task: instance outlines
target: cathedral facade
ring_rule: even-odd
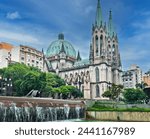
[[[119,85],[117,84],[122,84],[122,69],[120,55],[118,45],[118,38],[113,26],[112,17],[112,13],[110,10],[108,24],[104,23],[102,17],[102,13],[101,9],[100,0],[98,0],[96,15],[95,23],[93,24],[92,31],[91,44],[89,44],[90,48],[89,56],[88,59],[84,59],[82,60],[79,51],[77,54],[72,44],[65,40],[63,33],[58,35],[58,40],[55,41],[51,43],[48,49],[46,54],[50,69],[54,71],[61,77],[64,79],[67,85],[71,85],[75,86],[81,90],[84,94],[84,98],[87,99],[103,99],[102,94],[110,88],[113,83]]]

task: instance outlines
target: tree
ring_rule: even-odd
[[[46,78],[45,73],[42,73],[34,71],[32,71],[28,72],[28,73],[24,75],[24,80],[21,81],[20,87],[21,93],[22,91],[24,96],[29,92],[32,90],[38,90],[39,92],[43,92],[46,85]]]
[[[135,89],[131,88],[133,89],[125,89],[124,93],[123,94],[126,101],[126,102],[131,103],[137,103],[141,102],[146,99],[146,96],[142,89]]]
[[[144,89],[147,85],[148,87],[148,84],[143,82],[136,84],[136,88]]]
[[[109,90],[105,91],[103,95],[101,96],[106,97],[112,100],[116,100],[122,92],[123,86],[122,85],[118,85],[112,84],[112,85]]]
[[[52,96],[54,98],[60,98],[67,99],[71,97],[72,96],[76,98],[82,96],[82,93],[76,88],[72,86],[67,86],[65,85],[65,81],[62,79],[57,75],[53,73],[44,73],[42,72],[38,69],[33,67],[29,67],[23,64],[15,63],[17,64],[12,64],[10,65],[6,68],[0,70],[0,75],[4,78],[10,78],[12,79],[13,87],[13,95],[16,96],[25,96],[32,90],[37,90],[42,93],[41,94],[42,97],[48,97]]]

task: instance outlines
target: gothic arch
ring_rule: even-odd
[[[100,53],[102,53],[103,43],[103,35],[101,35],[100,38]]]
[[[100,81],[99,77],[100,79],[99,75],[100,76],[99,72],[99,68],[97,67],[96,66],[95,71],[96,82],[99,82]]]
[[[109,44],[108,47],[108,51],[110,55],[111,53],[111,45]]]
[[[112,49],[113,54],[115,55],[115,48],[116,50],[115,44],[113,44]]]
[[[96,85],[96,97],[100,97],[100,90],[99,85]]]
[[[99,45],[98,40],[98,36],[96,34],[95,38],[96,46],[96,54],[98,57],[98,50],[99,52],[98,43]]]

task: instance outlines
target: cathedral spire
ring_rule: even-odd
[[[108,28],[108,32],[110,37],[113,37],[115,34],[113,23],[112,18],[112,11],[110,9],[109,15]]]
[[[80,52],[78,50],[77,61],[81,61],[82,60],[80,54]]]
[[[95,25],[100,26],[102,25],[102,10],[101,9],[100,0],[98,0],[97,9],[96,16]]]

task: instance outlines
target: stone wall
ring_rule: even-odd
[[[150,122],[150,112],[99,112],[91,111],[87,111],[87,117],[94,118],[92,119],[103,121],[129,121],[144,122]]]

